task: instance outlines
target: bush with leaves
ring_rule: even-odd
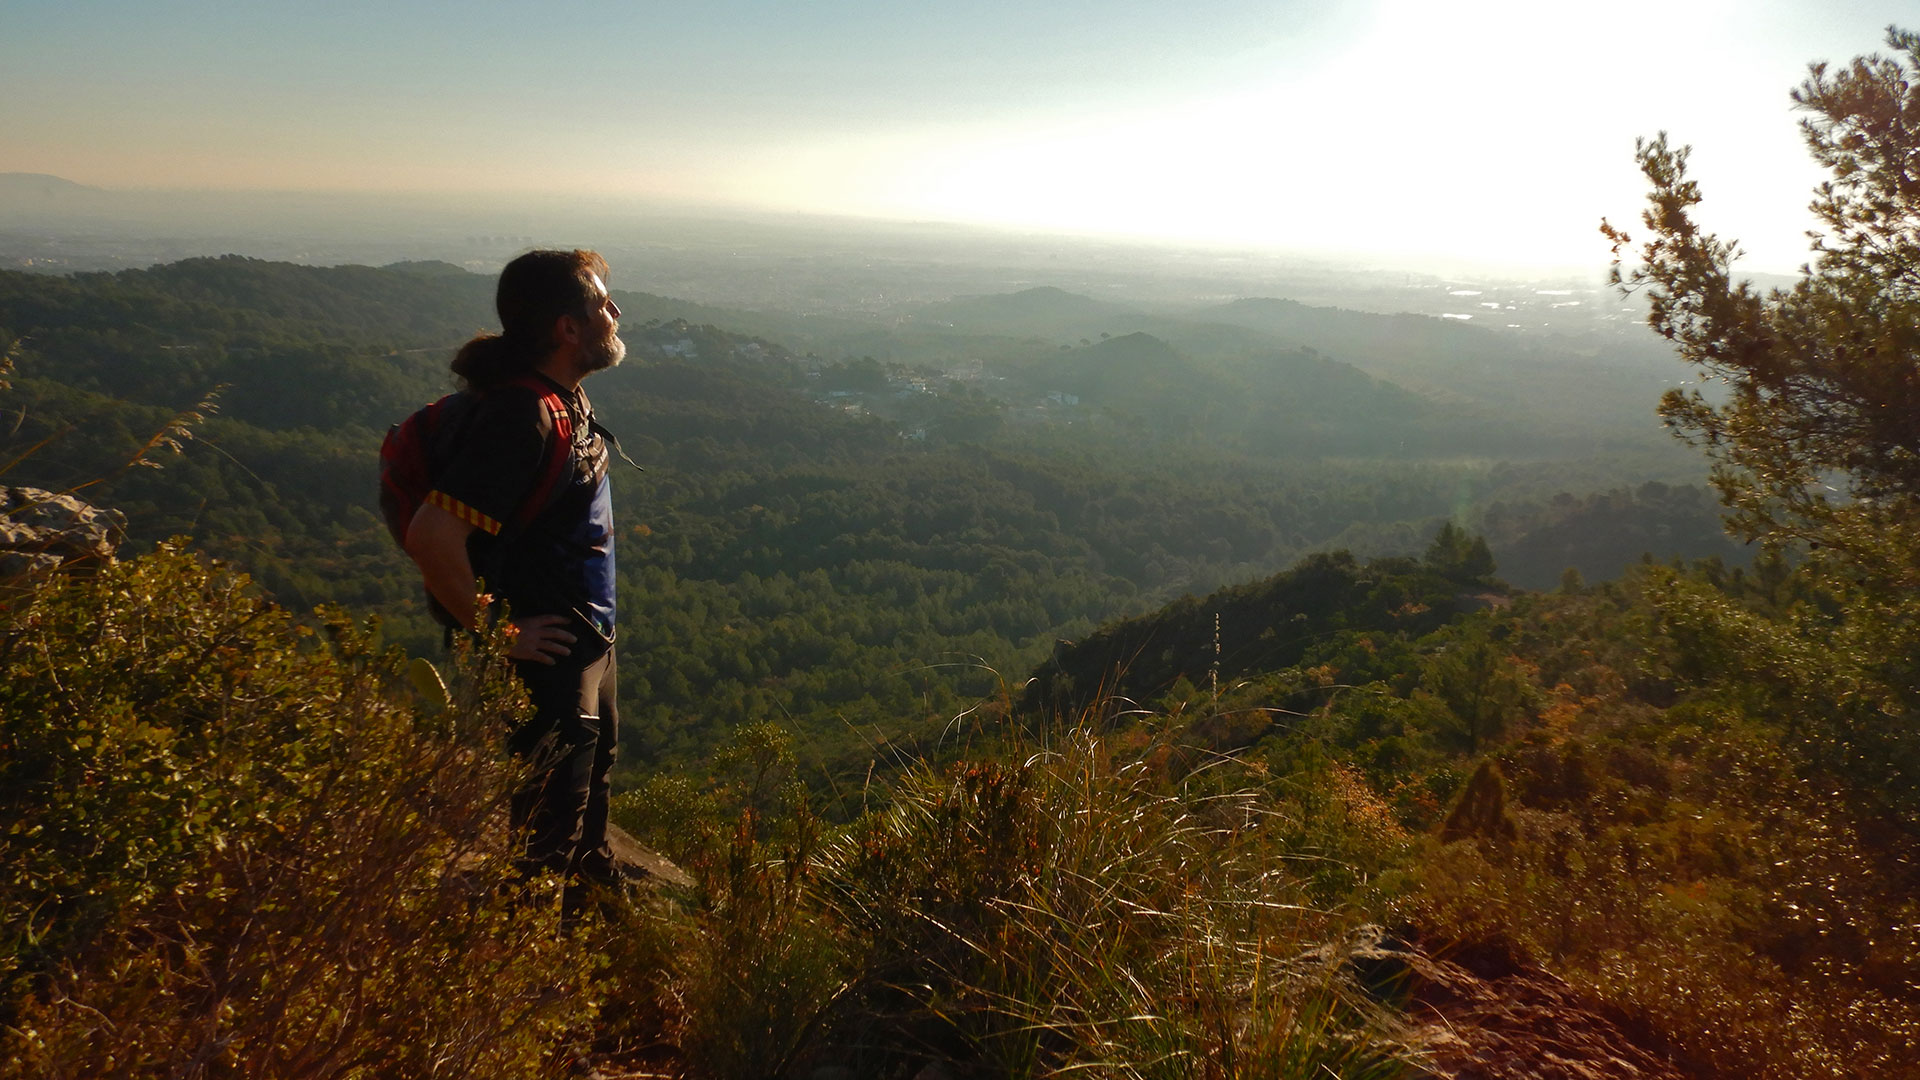
[[[558,934],[552,906],[513,887],[503,805],[516,771],[496,748],[523,701],[498,665],[484,665],[458,679],[452,701],[419,703],[398,676],[403,655],[378,652],[369,633],[337,618],[324,632],[297,623],[235,575],[170,545],[144,557],[45,585],[8,611],[0,642],[0,964],[7,1029],[0,1046],[7,1071],[46,1076],[531,1076],[562,1034],[591,1018],[590,961],[582,946]]]
[[[1690,1076],[1780,1078],[1903,1075],[1920,1029],[1920,908],[1912,898],[1917,847],[1873,802],[1855,799],[1811,764],[1793,716],[1775,712],[1773,693],[1747,678],[1794,665],[1834,672],[1836,662],[1808,651],[1784,654],[1775,596],[1800,604],[1771,572],[1752,575],[1646,567],[1622,584],[1522,599],[1511,608],[1509,643],[1540,707],[1491,744],[1441,829],[1410,859],[1393,902],[1424,940],[1487,945],[1551,972],[1618,1016]],[[1728,635],[1728,627],[1759,635],[1754,641]],[[1680,617],[1712,609],[1712,621]]]

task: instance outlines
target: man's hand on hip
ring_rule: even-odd
[[[557,660],[570,655],[570,645],[576,641],[576,636],[562,628],[570,620],[564,615],[542,615],[513,620],[515,631],[512,645],[507,654],[510,659],[553,665]]]

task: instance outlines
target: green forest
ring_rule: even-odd
[[[817,353],[682,317],[729,315],[620,291],[633,361],[588,385],[601,416],[648,472],[617,474],[627,763],[639,767],[695,761],[743,722],[781,716],[824,767],[861,769],[868,741],[917,736],[1025,675],[1055,644],[1173,599],[1272,574],[1310,552],[1417,553],[1445,519],[1482,530],[1514,583],[1550,587],[1569,566],[1598,581],[1646,555],[1744,562],[1749,553],[1725,539],[1706,487],[1649,479],[1642,448],[1611,474],[1590,455],[1627,435],[1573,430],[1549,446],[1533,419],[1501,426],[1484,413],[1442,406],[1307,348],[1226,329],[1239,351],[1191,354],[1143,331],[1071,348],[987,335],[950,339],[944,367]],[[331,602],[381,616],[387,637],[423,654],[434,646],[412,569],[379,528],[371,481],[383,428],[452,386],[445,365],[455,345],[490,322],[490,280],[440,264],[314,268],[223,257],[104,275],[0,275],[0,332],[17,352],[9,447],[24,456],[9,480],[58,490],[88,482],[90,497],[128,513],[135,547],[178,535],[250,572],[273,597],[298,612]],[[182,410],[205,416],[159,469],[122,466]],[[1015,295],[974,308],[1035,310],[1075,306],[1069,297]]]
[[[587,384],[600,416],[647,471],[617,473],[623,745],[614,816],[691,876],[604,901],[585,934],[512,888],[500,809],[513,769],[495,747],[523,704],[492,640],[446,652],[373,505],[383,429],[447,388],[450,351],[489,322],[490,279],[438,263],[317,268],[228,257],[69,277],[0,272],[6,483],[76,493],[129,519],[120,560],[25,581],[0,594],[0,1062],[29,1076],[1349,1077],[1840,1077],[1912,1075],[1920,1031],[1920,406],[1912,373],[1920,358],[1920,36],[1890,30],[1891,55],[1813,71],[1796,93],[1813,157],[1834,176],[1814,203],[1825,230],[1799,283],[1763,294],[1734,273],[1735,247],[1698,227],[1687,150],[1657,136],[1637,151],[1650,199],[1642,222],[1613,225],[1614,285],[1638,298],[1690,386],[1632,388],[1618,364],[1573,414],[1557,357],[1439,323],[1257,299],[1175,319],[1046,289],[959,299],[887,327],[708,308],[618,290],[630,360]]]

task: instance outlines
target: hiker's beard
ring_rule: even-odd
[[[625,342],[619,337],[616,329],[609,327],[605,337],[591,345],[582,352],[581,363],[583,374],[596,372],[618,366],[624,359],[626,352]]]

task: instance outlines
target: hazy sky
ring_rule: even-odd
[[[1802,149],[1786,95],[1813,58],[1840,60],[1880,48],[1887,22],[1920,23],[1913,3],[1642,0],[1573,5],[1537,0],[1298,2],[1291,0],[980,0],[971,4],[866,0],[433,4],[404,1],[0,0],[0,171],[47,172],[97,186],[569,193],[614,202],[636,198],[908,218],[959,220],[1384,256],[1587,265],[1605,262],[1598,218],[1633,219],[1641,186],[1630,160],[1634,137],[1664,128],[1694,145],[1711,223],[1745,242],[1753,269],[1790,269],[1804,257],[1807,191],[1817,178]]]

